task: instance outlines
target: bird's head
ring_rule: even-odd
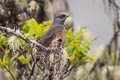
[[[64,23],[67,18],[68,16],[69,18],[69,14],[67,13],[58,13],[55,17],[53,23],[53,25],[64,25]]]

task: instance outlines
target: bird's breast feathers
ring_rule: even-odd
[[[56,34],[55,38],[51,41],[50,47],[54,47],[55,46],[59,43],[61,43],[62,49],[64,47],[65,39],[64,27],[58,27],[60,26],[56,27],[55,28],[55,36]]]

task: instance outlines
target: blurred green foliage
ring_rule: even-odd
[[[26,22],[23,27],[21,31],[22,33],[30,39],[35,40],[41,37],[48,29],[51,25],[53,23],[50,21],[45,21],[41,24],[38,24],[36,20],[33,18],[27,21]]]
[[[4,54],[3,59],[0,59],[0,66],[5,67],[8,65],[9,65],[9,61],[8,54],[10,53],[9,50],[6,50]]]
[[[66,37],[66,42],[65,47],[68,54],[68,57],[70,60],[71,61],[76,65],[79,65],[87,62],[85,61],[88,60],[88,59],[91,60],[94,60],[92,59],[93,57],[87,55],[88,51],[90,50],[90,46],[94,39],[85,40],[84,37],[85,37],[84,34],[86,32],[85,27],[81,27],[79,31],[73,34],[72,31],[72,29],[66,30],[65,29]]]
[[[15,61],[18,60],[23,64],[24,64],[28,65],[32,58],[31,56],[32,52],[32,48],[34,47],[30,47],[32,46],[26,43],[22,40],[16,37],[8,38],[4,36],[2,32],[0,32],[0,55],[3,55],[0,58],[0,66],[4,67],[3,68],[7,66],[12,66],[13,62],[17,62]],[[85,39],[84,33],[86,32],[85,27],[81,27],[79,31],[75,33],[72,32],[72,29],[66,30],[65,28],[66,38],[65,49],[66,49],[68,57],[67,57],[71,62],[72,63],[75,65],[79,65],[87,63],[86,62],[86,60],[93,60],[93,57],[89,56],[88,55],[88,54],[90,50],[90,46],[94,39]],[[25,37],[26,37],[32,40],[36,40],[42,36],[48,29],[52,24],[52,22],[50,21],[44,21],[43,23],[39,24],[38,24],[36,20],[32,18],[33,19],[31,19],[27,21],[26,22],[21,30],[21,33],[25,35]],[[21,47],[25,50],[18,50],[21,49],[20,46]],[[16,47],[18,47],[17,49],[13,49]],[[5,47],[5,46],[10,46],[6,48]],[[12,40],[9,40],[10,39]],[[24,52],[25,51],[27,52]]]
[[[5,45],[7,44],[7,39],[4,35],[3,37],[3,34],[0,30],[0,48],[4,47],[2,46]]]
[[[18,58],[22,64],[28,64],[30,61],[32,57],[30,56],[26,58],[22,55],[23,56],[18,57]]]
[[[90,50],[90,46],[92,42],[94,39],[85,40],[84,37],[85,37],[84,34],[86,32],[85,27],[81,27],[79,31],[73,34],[72,29],[67,30],[65,29],[66,36],[66,40],[65,47],[68,54],[68,57],[73,63],[78,65],[82,63],[87,63],[85,62],[87,59],[92,60],[93,60],[92,57],[87,56],[88,51]],[[48,29],[51,25],[53,23],[50,21],[46,21],[41,24],[38,24],[35,19],[30,19],[32,20],[27,21],[23,27],[22,31],[21,31],[25,36],[26,34],[28,38],[31,39],[35,40],[42,36]]]

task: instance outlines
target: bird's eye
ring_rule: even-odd
[[[65,14],[61,14],[57,16],[55,17],[57,18],[63,19],[67,16]]]
[[[64,15],[60,15],[55,18],[64,18],[66,16]]]
[[[61,15],[61,18],[64,18],[65,16],[66,15]]]

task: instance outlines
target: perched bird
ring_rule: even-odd
[[[64,24],[67,17],[68,17],[70,16],[66,13],[61,13],[57,14],[53,21],[53,24],[52,25],[44,35],[39,39],[39,43],[45,46],[46,47],[52,47],[50,48],[54,47],[57,47],[64,48],[65,37],[64,30]],[[51,67],[49,61],[48,63],[49,58],[49,54],[46,53],[41,51],[42,50],[38,48],[37,50],[38,50],[36,54],[36,62],[34,63],[33,64],[31,72],[29,77],[28,78],[28,79],[32,76],[34,72],[35,64],[39,61],[41,66],[44,68],[46,67],[48,69],[49,68],[50,70]]]
[[[70,16],[66,13],[58,13],[54,19],[53,22],[52,26],[48,29],[48,30],[40,39],[39,43],[40,43],[46,47],[54,47],[57,45],[55,44],[61,43],[62,45],[61,46],[63,49],[65,40],[64,27],[64,23],[67,17],[68,17]]]
[[[66,19],[69,15],[66,13],[58,13],[55,18],[54,17],[53,24],[52,25],[44,35],[40,38],[39,43],[45,46],[46,47],[54,48],[55,47],[60,48],[64,48],[65,38],[64,28],[64,24]],[[38,48],[36,55],[37,61],[40,61],[43,66],[47,65],[47,67],[50,67],[49,58],[50,54],[47,53]]]
[[[40,39],[39,43],[45,46],[46,47],[54,48],[55,47],[58,49],[60,49],[58,50],[57,50],[56,50],[55,54],[53,53],[49,53],[42,51],[44,52],[40,52],[37,54],[40,56],[38,56],[41,67],[42,65],[44,69],[47,73],[44,75],[47,76],[45,80],[53,80],[54,78],[57,79],[54,77],[58,76],[60,77],[61,62],[60,61],[62,57],[62,53],[61,52],[62,51],[62,48],[64,48],[65,39],[64,26],[65,28],[64,24],[67,18],[68,17],[70,16],[66,13],[60,13],[58,14],[57,14],[53,21],[53,24],[52,25],[48,30]],[[60,51],[59,50],[61,50],[61,51]]]

